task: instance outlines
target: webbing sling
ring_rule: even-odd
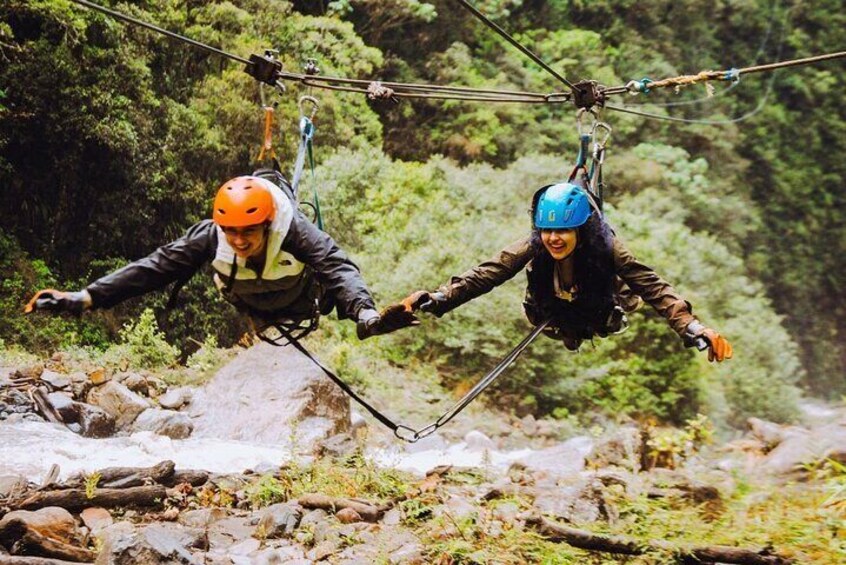
[[[546,319],[535,327],[502,361],[458,401],[440,417],[435,422],[417,430],[402,424],[397,424],[376,409],[357,394],[339,377],[327,368],[306,349],[284,326],[278,325],[272,326],[284,336],[297,350],[308,358],[347,394],[364,408],[381,423],[391,430],[397,438],[410,443],[414,443],[430,435],[453,419],[498,378],[538,336],[546,327],[550,320]],[[284,345],[258,334],[261,340],[276,346]]]

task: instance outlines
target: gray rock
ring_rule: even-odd
[[[287,503],[270,505],[262,511],[256,530],[256,537],[273,539],[291,537],[299,524],[303,514],[303,508],[297,504]]]
[[[564,442],[542,450],[534,452],[520,459],[519,462],[525,465],[526,470],[533,472],[543,471],[553,476],[564,476],[576,474],[585,468],[585,457],[590,453],[593,446],[593,440],[585,436],[578,436]]]
[[[341,433],[317,442],[313,451],[317,457],[322,457],[337,458],[346,456],[353,452],[356,447],[356,442],[350,434],[346,433]]]
[[[114,381],[109,381],[101,386],[91,390],[88,395],[88,403],[100,407],[115,419],[117,428],[122,430],[128,428],[142,412],[150,407],[149,402],[121,384]]]
[[[276,347],[262,342],[241,353],[232,361],[221,369],[207,385],[195,391],[190,410],[195,426],[195,437],[242,440],[260,443],[282,444],[294,438],[303,445],[311,445],[315,440],[350,430],[350,399],[308,359],[291,347]]]
[[[226,518],[227,514],[226,510],[219,508],[203,508],[201,509],[188,511],[180,513],[178,518],[178,522],[186,526],[197,528],[205,528],[216,521]]]
[[[382,520],[382,524],[386,526],[397,526],[401,523],[402,515],[402,511],[398,508],[394,508],[384,513]]]
[[[74,401],[64,393],[56,392],[48,394],[48,399],[61,415],[66,424],[78,424],[78,433],[86,437],[100,438],[107,437],[113,434],[115,430],[115,419],[102,409],[92,405]]]
[[[213,522],[208,528],[208,536],[210,548],[216,550],[226,550],[233,545],[251,537],[254,532],[255,528],[247,517],[241,516],[231,516]]]
[[[131,391],[144,396],[149,396],[149,387],[147,379],[142,375],[138,373],[130,373],[119,376],[117,379],[118,380]]]
[[[179,409],[186,404],[190,403],[192,397],[190,389],[184,388],[171,388],[157,399],[159,404],[162,408],[175,410]]]
[[[473,451],[478,452],[486,450],[490,451],[496,449],[495,443],[487,436],[483,433],[477,430],[472,430],[463,437],[468,451]]]
[[[327,520],[328,514],[327,512],[321,509],[316,509],[307,513],[303,516],[301,520],[300,527],[304,528],[310,526],[314,526]]]
[[[534,505],[537,510],[544,514],[549,514],[559,519],[577,524],[591,523],[600,520],[607,519],[611,512],[605,499],[601,482],[591,478],[584,479],[578,478],[569,484],[559,485],[552,488],[537,488]]]
[[[600,468],[611,466],[617,466],[634,471],[639,471],[642,465],[644,447],[640,430],[633,426],[626,426],[618,429],[613,430],[599,438],[586,458],[588,464],[592,467]]]
[[[776,447],[786,439],[792,437],[806,435],[809,431],[799,427],[780,425],[775,423],[752,417],[747,420],[747,424],[753,437],[754,437],[764,444],[765,451],[770,451]]]
[[[129,430],[133,432],[142,431],[149,431],[175,439],[183,439],[189,437],[193,431],[194,425],[190,418],[187,414],[169,410],[164,410],[157,408],[148,408],[141,413],[130,426]]]
[[[50,385],[55,390],[59,390],[70,389],[71,383],[70,377],[50,370],[44,370],[41,375],[40,379]]]
[[[495,519],[507,524],[513,524],[520,512],[519,505],[513,502],[506,502],[501,504],[497,504],[494,508],[492,514]]]
[[[120,522],[103,529],[99,537],[103,542],[103,549],[97,559],[96,565],[170,565],[176,563],[182,563],[190,565],[198,565],[202,563],[188,551],[187,547],[190,542],[190,537],[181,532],[172,524],[154,523],[138,529],[129,522]]]

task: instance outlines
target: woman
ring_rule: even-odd
[[[709,361],[721,361],[732,357],[732,348],[728,341],[713,330],[704,326],[693,316],[690,304],[650,268],[637,260],[614,234],[585,189],[570,183],[548,185],[536,192],[532,203],[533,231],[530,237],[511,244],[492,258],[443,285],[435,292],[417,291],[402,302],[409,309],[421,309],[440,316],[504,283],[526,268],[528,281],[524,310],[529,320],[535,325],[549,317],[545,335],[561,340],[568,349],[575,351],[585,339],[621,332],[627,328],[626,313],[638,308],[642,299],[658,311],[690,347],[700,337],[707,343]]]

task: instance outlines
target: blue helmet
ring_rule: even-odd
[[[538,191],[540,196],[536,195],[533,218],[535,227],[539,229],[569,229],[576,228],[584,224],[592,214],[592,210],[589,198],[584,189],[570,183],[561,183],[548,186]]]

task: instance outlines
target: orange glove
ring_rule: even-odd
[[[709,362],[715,361],[720,362],[732,358],[733,352],[733,348],[729,341],[712,329],[706,327],[701,335],[708,343],[708,356]]]
[[[714,361],[721,362],[726,359],[730,359],[733,354],[733,349],[730,343],[718,333],[712,329],[706,327],[698,321],[695,320],[687,326],[685,334],[687,346],[695,346],[700,350],[708,349],[708,357],[710,363]]]

